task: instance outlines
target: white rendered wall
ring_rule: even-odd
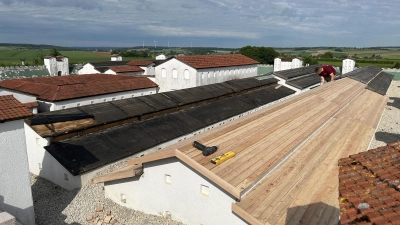
[[[279,58],[275,58],[274,61],[274,70],[272,71],[276,72],[281,70],[281,61],[283,61]]]
[[[232,225],[239,224],[248,224],[232,212],[231,204],[236,202],[234,198],[213,183],[184,164],[178,159],[174,157],[144,164],[144,174],[139,178],[133,178],[105,183],[105,191],[106,197],[124,206],[147,213],[157,215],[161,214],[166,215],[171,214],[173,219],[180,221],[186,224],[204,224],[211,225],[228,224]],[[208,191],[208,195],[201,193],[202,186]],[[126,203],[121,202],[121,194],[125,195],[126,199]],[[166,176],[170,177],[170,183],[166,182]]]
[[[49,144],[49,140],[40,136],[33,130],[29,126],[25,124],[25,129],[26,141],[29,165],[29,171],[36,175],[44,178],[64,188],[69,190],[81,187],[81,180],[80,176],[74,176],[67,170],[49,153],[43,148]]]
[[[295,58],[292,60],[292,64],[291,69],[293,69],[302,67],[302,62],[303,64],[302,60],[298,59],[299,58]]]
[[[90,63],[85,64],[79,71],[78,69],[78,74],[96,74],[101,73],[95,69]]]
[[[58,110],[76,107],[80,106],[100,103],[118,100],[135,97],[154,94],[157,93],[157,87],[153,87],[151,88],[141,89],[137,90],[113,93],[102,95],[93,96],[62,101],[52,102],[38,101],[39,107],[39,112],[45,112]]]
[[[111,61],[122,61],[122,56],[111,56]]]
[[[63,61],[57,61],[57,71],[56,75],[58,75],[58,71],[61,71],[61,75],[69,75],[69,70],[68,57],[67,59],[66,57],[61,60]]]
[[[218,83],[234,79],[238,79],[257,76],[257,65],[236,66],[230,67],[224,67],[201,69],[197,70],[183,63],[176,59],[172,59],[156,67],[155,68],[156,78],[156,82],[160,88],[159,92],[163,92],[188,88],[210,84]],[[173,76],[173,72],[174,68],[177,72],[177,76],[175,79]],[[186,79],[185,74],[185,70],[189,71],[188,79]],[[162,71],[165,68],[166,73],[164,78]]]
[[[355,67],[355,61],[351,59],[345,59],[343,60],[342,69],[342,74],[343,74],[353,71]]]
[[[144,74],[143,70],[142,72],[129,72],[119,73],[119,75],[144,75]],[[117,75],[117,73],[111,69],[110,69],[106,71],[105,70],[104,74]]]
[[[49,72],[49,73],[51,76],[55,76],[57,73],[57,67],[56,58],[54,57],[50,57],[52,58],[44,59],[44,63]]]
[[[13,95],[14,97],[15,98],[22,103],[36,102],[37,101],[36,96],[31,95],[15,91],[2,88],[0,88],[0,96],[9,95]]]
[[[154,59],[159,60],[165,60],[166,58],[167,57],[163,54],[161,54],[155,57],[157,58]]]
[[[0,152],[0,210],[5,211],[17,218],[17,220],[23,224],[28,225],[35,224],[35,220],[29,173],[28,159],[26,146],[23,120],[18,120],[2,123],[0,123],[0,141],[1,145]]]

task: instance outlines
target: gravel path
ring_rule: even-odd
[[[90,184],[86,184],[81,190],[76,189],[71,191],[63,189],[49,181],[31,174],[32,194],[33,194],[36,223],[40,225],[47,225],[70,224],[76,225],[81,224],[93,224],[86,221],[87,217],[92,216],[96,213],[96,207],[104,206],[104,212],[98,212],[100,218],[105,218],[105,210],[111,210],[111,216],[118,221],[115,225],[125,224],[140,225],[150,225],[154,224],[173,225],[183,225],[179,222],[165,217],[146,214],[119,205],[104,197],[103,183],[94,185]],[[400,140],[400,81],[393,81],[388,91],[389,101],[386,107],[371,144],[370,148],[374,148],[385,145],[390,142]],[[115,163],[102,170],[98,175],[106,174],[117,169],[123,167],[126,163],[126,161]]]
[[[371,149],[386,145],[387,143],[394,142],[400,139],[400,81],[395,81],[393,80],[387,94],[389,98],[387,105],[384,110],[381,120],[378,126],[370,147]]]

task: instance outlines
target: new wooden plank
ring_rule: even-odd
[[[131,165],[129,166],[128,166],[112,172],[108,174],[94,178],[91,181],[92,184],[101,183],[109,181],[117,180],[126,178],[133,177],[142,173],[143,173],[142,165]]]

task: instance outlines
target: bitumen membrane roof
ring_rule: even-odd
[[[273,76],[274,75],[283,79],[288,80],[293,78],[302,76],[314,73],[315,75],[315,68],[322,65],[312,65],[308,66],[292,69],[273,72]]]
[[[369,82],[366,88],[370,90],[378,93],[382,95],[386,95],[387,91],[390,86],[391,82],[393,79],[394,75],[383,72],[380,72],[376,77]]]
[[[275,86],[265,86],[265,87],[246,93],[210,102],[186,109],[175,112],[128,124],[89,134],[55,142],[44,148],[73,175],[79,175],[102,166],[127,157],[134,154],[174,139],[183,136],[250,110],[262,105],[278,100],[289,95],[294,94],[294,91],[286,87],[282,86],[276,89]],[[99,107],[92,105],[90,112],[95,116],[95,120],[103,121],[110,120],[115,111],[117,117],[121,117],[124,111],[119,111],[112,106],[116,101]],[[263,83],[275,81],[270,84],[276,84],[276,78]],[[252,87],[255,85],[249,82]],[[89,113],[85,108],[85,112]]]
[[[287,81],[286,80],[286,84],[290,85],[297,88],[301,89],[301,90],[311,86],[319,83],[320,82],[320,78],[317,74],[313,73],[297,78],[291,79]]]

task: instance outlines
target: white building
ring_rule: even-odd
[[[38,105],[38,111],[43,112],[52,111],[74,107],[121,99],[153,94],[158,93],[158,85],[146,77],[116,75],[96,74],[87,74],[89,75],[54,77],[47,77],[5,80],[0,82],[0,95],[2,92],[15,95],[19,98],[32,99],[36,97]]]
[[[163,54],[159,54],[161,55],[156,56],[156,60],[166,60],[167,57]]]
[[[27,225],[35,224],[34,212],[28,165],[27,146],[24,129],[24,118],[31,116],[32,114],[27,108],[11,95],[0,96],[0,144],[1,142],[0,154],[0,211],[5,211],[12,215],[20,222]]]
[[[184,56],[177,56],[169,59],[155,67],[156,82],[160,87],[160,92],[170,91],[217,83],[235,79],[238,79],[257,76],[257,66],[259,62],[240,54],[227,54],[225,55],[206,55]]]
[[[144,70],[138,66],[121,66],[117,67],[109,67],[111,68],[106,71],[105,70],[104,74],[121,75],[142,75],[144,74]]]
[[[283,70],[299,68],[302,67],[303,62],[301,58],[295,58],[291,59],[282,57],[278,57],[274,59],[274,72]]]
[[[37,99],[35,95],[25,93],[17,91],[5,89],[0,87],[0,96],[9,95],[13,95],[13,97],[23,104],[29,109],[30,109],[32,113],[37,114],[38,112],[38,106]]]
[[[154,61],[150,60],[132,60],[127,63],[128,66],[137,66],[141,68],[144,71],[142,75],[155,75],[155,65]]]
[[[64,56],[59,56],[55,57],[51,56],[45,56],[44,59],[44,63],[49,72],[50,75],[53,76],[62,76],[69,75],[69,68],[68,57]]]
[[[121,56],[117,54],[113,54],[112,56],[111,54],[111,61],[122,61],[122,56]]]
[[[355,60],[350,58],[347,58],[343,60],[342,69],[342,74],[345,74],[354,70],[355,66]]]

